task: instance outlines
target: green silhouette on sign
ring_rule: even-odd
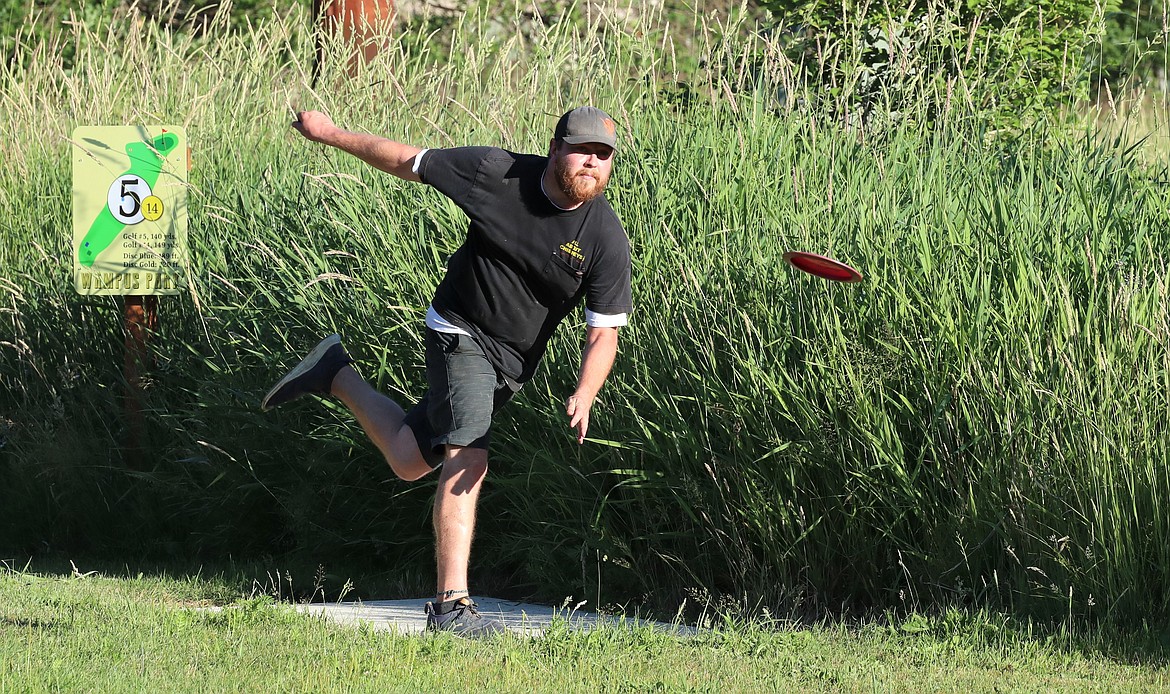
[[[160,176],[163,161],[178,145],[178,136],[171,133],[165,133],[154,138],[149,142],[132,142],[127,144],[125,149],[130,159],[130,168],[118,177],[133,177],[142,179],[151,190]],[[99,253],[106,249],[124,228],[126,224],[115,217],[105,204],[81,242],[77,253],[81,265],[91,267]],[[130,192],[126,197],[131,197],[136,205],[141,203],[136,194]]]

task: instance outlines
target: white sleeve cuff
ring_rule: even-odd
[[[424,148],[414,157],[411,172],[418,175],[420,166],[423,156],[430,149]]]
[[[627,325],[628,319],[628,314],[624,313],[616,314],[606,314],[596,313],[586,308],[585,311],[587,325],[591,327],[619,327]]]

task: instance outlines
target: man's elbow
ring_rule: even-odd
[[[597,346],[615,349],[618,343],[618,335],[619,327],[590,327],[588,332],[586,341],[589,346]]]

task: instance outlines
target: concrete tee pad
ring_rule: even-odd
[[[602,616],[592,612],[484,597],[475,597],[475,601],[480,614],[500,621],[513,633],[531,636],[540,636],[557,619],[563,620],[571,630],[586,631],[602,626],[631,628],[650,625],[657,629],[688,636],[697,632],[693,627],[622,617]],[[377,630],[392,630],[402,634],[419,634],[425,631],[426,619],[423,607],[428,598],[417,599],[299,604],[296,610],[305,614],[318,616],[327,621],[350,625],[367,624]]]

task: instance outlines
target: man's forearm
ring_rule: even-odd
[[[611,369],[616,357],[618,341],[618,328],[589,328],[586,341],[582,354],[582,363],[576,390],[577,395],[592,398],[599,392]]]
[[[328,145],[346,152],[361,159],[369,165],[408,181],[421,181],[420,177],[412,171],[413,160],[422,150],[416,147],[371,134],[347,131],[336,126],[328,115],[318,110],[299,111],[290,126],[311,141]]]
[[[423,150],[416,147],[371,134],[348,131],[338,128],[322,138],[322,142],[353,155],[374,167],[408,181],[419,181],[420,177],[411,170],[414,157]]]

